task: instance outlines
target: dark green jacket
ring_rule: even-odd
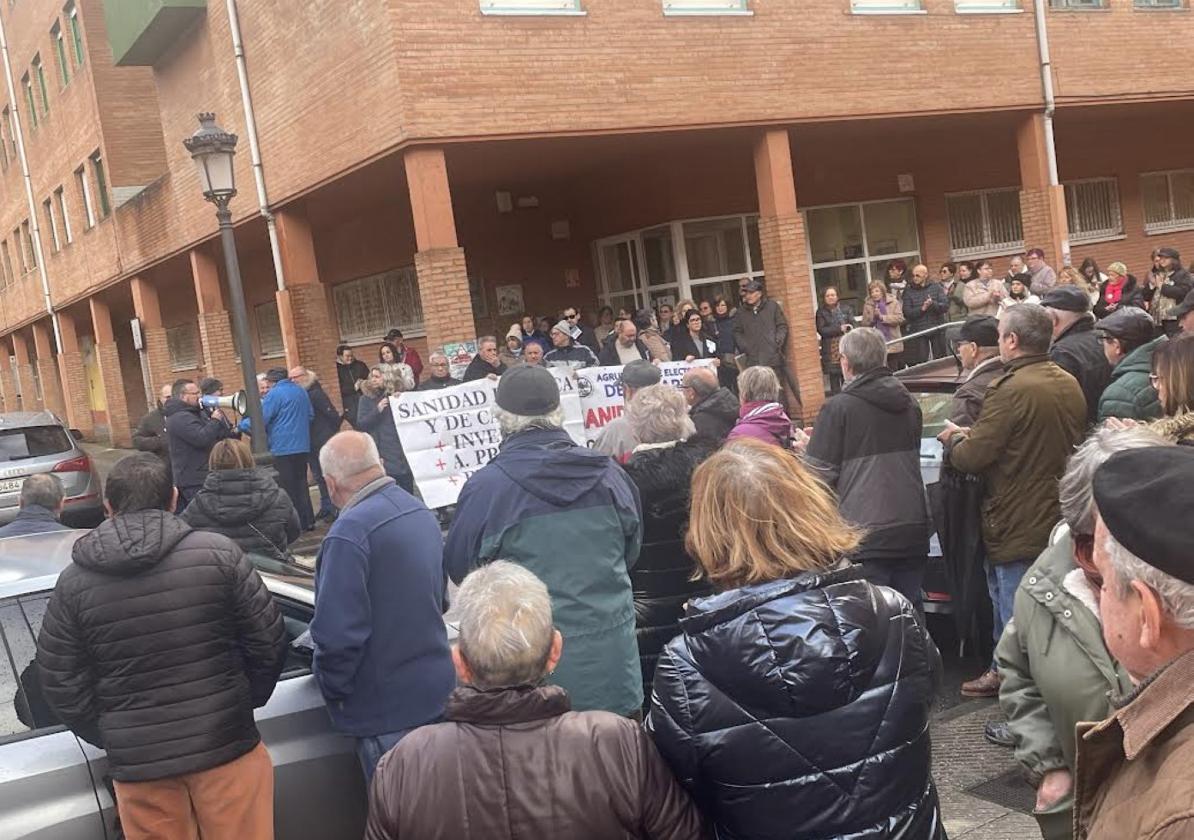
[[[1125,694],[1131,691],[1131,681],[1106,650],[1100,623],[1093,610],[1097,609],[1094,592],[1073,560],[1073,545],[1067,528],[1058,528],[1053,542],[1026,572],[1015,595],[1014,616],[997,647],[996,656],[1001,677],[1000,703],[1016,741],[1015,757],[1037,780],[1049,771],[1063,768],[1073,770],[1076,747],[1075,727],[1078,722],[1103,720],[1110,711],[1108,693]],[[1037,815],[1046,840],[1071,837],[1072,796],[1067,796],[1046,812]]]
[[[1111,374],[1111,381],[1104,391],[1098,405],[1098,421],[1101,422],[1111,417],[1133,419],[1142,421],[1160,418],[1163,414],[1158,395],[1149,379],[1153,355],[1156,349],[1168,339],[1162,336],[1130,352],[1116,365]]]
[[[1053,527],[1060,518],[1058,483],[1068,458],[1084,435],[1087,417],[1086,402],[1078,382],[1044,355],[1019,357],[1005,366],[1006,372],[989,386],[979,418],[966,437],[955,437],[947,456],[951,465],[959,471],[984,477],[985,489],[982,505],[982,534],[991,562],[998,564],[1035,558],[1044,550]]]

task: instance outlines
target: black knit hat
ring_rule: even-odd
[[[539,416],[547,414],[560,406],[560,392],[554,376],[543,367],[535,366],[519,366],[505,372],[500,378],[496,394],[496,402],[499,407],[514,414],[522,416]]]

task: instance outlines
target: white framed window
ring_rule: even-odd
[[[58,216],[61,220],[65,244],[70,244],[74,241],[70,225],[68,211],[63,187],[59,186],[54,192],[54,200],[56,207]]]
[[[21,223],[22,240],[27,255],[29,271],[38,267],[38,256],[33,244],[31,233],[30,222],[26,220]]]
[[[945,195],[952,259],[969,258],[1018,252],[1023,250],[1024,241],[1018,188],[1003,188],[949,194]]]
[[[851,0],[851,11],[856,14],[925,14],[921,0]]]
[[[753,15],[748,5],[748,0],[662,0],[663,14],[669,16],[698,15]]]
[[[1070,240],[1076,243],[1116,237],[1124,234],[1119,200],[1117,180],[1113,177],[1080,180],[1064,183],[1064,189]]]
[[[850,302],[858,314],[865,299],[867,286],[872,281],[886,281],[889,263],[902,260],[910,274],[911,267],[921,259],[915,200],[907,198],[806,208],[804,213],[810,262],[818,301],[825,287],[835,286],[842,300]]]
[[[1023,11],[1020,0],[955,0],[955,11],[960,14],[1005,13],[1013,13]]]
[[[93,208],[90,188],[85,167],[81,166],[74,171],[74,174],[85,214],[84,220],[85,224],[84,229],[89,230],[95,226],[96,220]]]
[[[254,306],[254,313],[260,350],[262,358],[276,358],[284,356],[284,344],[276,298]]]
[[[89,157],[96,183],[96,191],[99,207],[99,215],[101,219],[105,218],[109,215],[111,210],[104,164],[101,154],[98,150]]]
[[[24,276],[30,269],[26,257],[20,225],[13,230],[12,238],[19,262],[20,272],[20,276]]]
[[[379,274],[342,283],[332,287],[341,342],[360,343],[382,339],[391,328],[401,329],[407,338],[424,333],[424,320],[417,276],[413,266],[406,266]]]
[[[1141,174],[1141,191],[1146,233],[1155,233],[1194,228],[1194,169],[1146,173]]]
[[[616,309],[654,308],[662,303],[673,305],[680,299],[707,300],[720,293],[735,301],[739,282],[746,279],[764,279],[764,272],[759,241],[757,215],[733,215],[674,221],[665,224],[598,240],[594,246],[602,303]]]
[[[197,328],[195,324],[191,323],[166,328],[166,337],[172,371],[190,370],[198,367],[199,360]]]
[[[73,0],[64,6],[64,11],[68,19],[76,67],[82,66],[85,61],[85,55],[81,25],[75,4]]]
[[[51,233],[51,238],[52,252],[57,253],[61,248],[57,223],[56,223],[52,200],[48,197],[43,203],[43,207],[44,215],[46,220],[47,228]]]
[[[1106,7],[1106,0],[1050,0],[1050,6],[1054,9],[1100,9]]]
[[[1180,9],[1185,8],[1185,0],[1134,0],[1134,7],[1137,9]]]
[[[482,14],[490,15],[586,15],[579,0],[480,0],[480,10]]]

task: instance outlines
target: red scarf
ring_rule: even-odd
[[[1109,280],[1106,284],[1104,294],[1105,302],[1110,305],[1118,305],[1121,299],[1123,289],[1126,284],[1126,277],[1120,277],[1118,283]]]

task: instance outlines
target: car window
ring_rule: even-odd
[[[73,442],[61,426],[51,425],[44,425],[0,430],[0,462],[20,460],[63,453],[73,449]]]
[[[927,392],[919,392],[914,394],[922,411],[923,423],[922,439],[928,439],[935,438],[942,432],[949,417],[953,399],[952,394]]]
[[[42,728],[60,724],[42,698],[35,660],[37,634],[40,630],[49,596],[49,592],[0,601],[0,705],[0,740]]]
[[[313,650],[308,628],[313,616],[313,607],[287,597],[275,594],[274,599],[283,617],[285,628],[287,646],[287,655],[281,678],[285,679],[303,675],[310,672]]]

